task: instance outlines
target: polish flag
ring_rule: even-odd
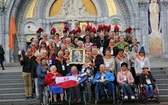
[[[77,77],[73,76],[66,76],[62,77],[56,77],[55,79],[57,87],[58,86],[65,89],[77,86],[79,82],[78,81],[82,78],[79,78],[76,76]]]

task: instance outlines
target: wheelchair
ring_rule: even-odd
[[[68,105],[75,104],[81,104],[79,105],[83,104],[81,105],[86,105],[86,92],[83,87],[80,87],[80,91],[82,96],[81,95],[81,99],[82,97],[81,102],[77,103],[79,102],[72,102],[72,97],[69,89],[66,89],[65,91],[67,99],[67,101]]]
[[[104,90],[106,97],[106,99],[104,100],[100,100],[101,96],[100,95],[100,89],[97,82],[95,85],[95,104],[98,104],[102,102],[104,103],[105,102],[110,103],[111,101],[114,105],[116,101],[116,98],[115,87],[114,83],[111,82],[111,87],[112,91],[111,95],[112,93],[112,98],[111,100],[108,94],[108,91],[105,87]]]
[[[119,83],[116,87],[117,96],[116,94],[117,98],[116,96],[117,100],[117,105],[122,105],[123,103],[123,101],[127,101],[128,102],[132,101],[136,102],[137,105],[139,103],[139,99],[140,95],[139,87],[136,85],[135,84],[131,85],[131,88],[135,98],[134,100],[131,100],[129,96],[128,99],[124,99],[123,90],[124,89],[121,89],[120,85],[119,87]]]
[[[146,90],[143,86],[142,88],[139,84],[140,89],[139,87],[140,91],[140,94],[141,92],[140,97],[141,103],[142,101],[145,105],[146,102],[149,102],[147,99],[147,95]],[[154,91],[153,96],[154,100],[150,100],[150,101],[151,102],[155,102],[159,103],[159,92],[158,87],[155,83],[153,86],[153,93]]]
[[[67,105],[67,94],[65,90],[64,93],[64,102],[62,103],[60,103],[60,97],[57,97],[58,101],[59,100],[57,104],[53,103],[53,96],[52,98],[53,95],[51,91],[49,90],[49,86],[45,86],[44,88],[43,95],[43,104],[46,105]]]

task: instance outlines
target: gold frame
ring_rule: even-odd
[[[70,51],[70,64],[84,64],[85,62],[85,48],[72,48]],[[74,56],[75,52],[77,53],[78,52],[79,56],[77,59],[75,55]],[[79,61],[75,61],[75,60],[79,60]],[[80,60],[81,60],[82,61],[80,61]]]

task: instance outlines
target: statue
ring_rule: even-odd
[[[86,7],[83,5],[82,0],[64,0],[63,4],[62,5],[61,10],[58,14],[57,16],[60,17],[78,17],[89,16],[93,16],[91,15],[90,14],[86,12]]]
[[[149,5],[150,18],[151,30],[153,33],[154,31],[157,32],[159,31],[159,24],[158,26],[159,20],[159,6],[157,2],[157,0],[151,0],[150,4]]]
[[[161,55],[163,52],[163,39],[161,31],[160,15],[160,12],[158,0],[150,0],[149,9],[149,51],[151,55]]]

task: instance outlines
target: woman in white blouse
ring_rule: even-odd
[[[105,54],[104,58],[103,56],[104,62],[104,63],[108,71],[113,72],[115,68],[115,60],[113,56],[111,56],[111,50],[110,49],[106,49]]]

